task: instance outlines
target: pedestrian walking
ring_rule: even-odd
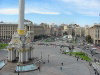
[[[38,69],[40,73],[40,65],[38,68]]]
[[[92,66],[91,62],[89,62],[89,66]]]
[[[96,75],[96,71],[95,70],[95,75]]]
[[[62,70],[62,67],[60,67],[60,70]]]
[[[63,62],[61,64],[63,67]]]
[[[77,62],[79,58],[77,56]]]
[[[78,57],[77,60],[78,62]]]
[[[96,62],[96,59],[94,59],[94,62]]]

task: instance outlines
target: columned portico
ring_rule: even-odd
[[[8,51],[9,49],[8,54],[8,61],[14,61],[16,59],[16,55],[15,51],[17,51],[13,48],[9,48]]]

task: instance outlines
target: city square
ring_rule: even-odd
[[[60,0],[46,0],[41,1],[39,0],[30,1],[26,0],[20,0],[16,1],[10,0],[7,4],[6,0],[2,1],[1,0],[0,11],[0,40],[0,75],[100,75],[100,23],[99,18],[97,12],[100,11],[99,9],[100,5],[98,0],[93,1],[95,0],[90,1],[82,0],[77,1],[71,0],[70,1],[64,0],[58,1]],[[6,8],[5,4],[12,8]],[[68,8],[71,8],[72,12],[67,12],[71,9]],[[69,7],[66,7],[67,2]],[[66,9],[68,9],[69,10],[65,13]],[[86,9],[88,9],[89,10],[85,13]],[[67,17],[70,19],[65,19],[65,17]],[[62,6],[58,6],[59,3]],[[93,9],[90,7],[96,7]],[[81,11],[84,10],[84,12],[78,12]],[[91,10],[92,10],[92,12],[87,12]],[[94,9],[96,12],[97,13],[93,12]],[[10,23],[10,20],[14,22]],[[88,6],[86,5],[91,4]],[[14,8],[11,7],[14,6]],[[82,2],[84,1],[85,3]],[[99,15],[100,17],[100,12]],[[9,18],[11,19],[6,19]]]
[[[50,46],[42,45],[37,45],[40,43],[36,42],[35,46],[34,44],[35,49],[33,54],[35,58],[36,57],[37,57],[41,59],[41,51],[42,53],[42,59],[44,63],[45,61],[45,64],[41,64],[41,68],[40,71],[36,70],[36,71],[27,72],[23,73],[20,73],[20,75],[35,75],[33,74],[38,75],[52,75],[50,74],[55,75],[94,75],[94,73],[93,68],[90,67],[88,63],[89,62],[84,61],[80,59],[79,60],[78,62],[77,59],[75,57],[67,55],[61,54],[60,49],[60,47],[59,46],[55,46],[49,45]],[[7,65],[0,71],[1,75],[18,75],[15,73],[14,72],[16,64],[14,62],[12,66],[12,63],[9,63],[9,65]],[[5,59],[6,58],[5,54],[5,52],[7,56],[7,53],[6,51],[1,51],[0,53],[2,52],[2,57],[3,55]],[[56,44],[58,43],[59,44],[62,42],[50,42]],[[61,65],[62,61],[64,63],[63,66]],[[62,67],[62,70],[59,68]],[[67,47],[66,49],[68,49]],[[75,49],[77,49],[76,47]],[[48,57],[49,54],[49,58]],[[49,63],[48,61],[49,60]]]

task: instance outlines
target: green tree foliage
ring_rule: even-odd
[[[86,41],[89,43],[93,43],[93,41],[90,35],[87,35],[86,37]]]
[[[66,32],[62,33],[65,35],[68,35],[68,33]]]
[[[8,44],[1,44],[0,42],[0,49],[4,49],[7,45],[8,47]]]
[[[75,31],[72,31],[72,36],[75,36]]]

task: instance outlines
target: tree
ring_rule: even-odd
[[[66,32],[64,32],[63,35],[68,35],[68,33]]]
[[[72,32],[72,36],[75,36],[75,32]]]
[[[75,30],[72,30],[72,36],[75,36]]]
[[[89,43],[93,43],[93,41],[90,35],[87,35],[86,37],[86,41]]]

